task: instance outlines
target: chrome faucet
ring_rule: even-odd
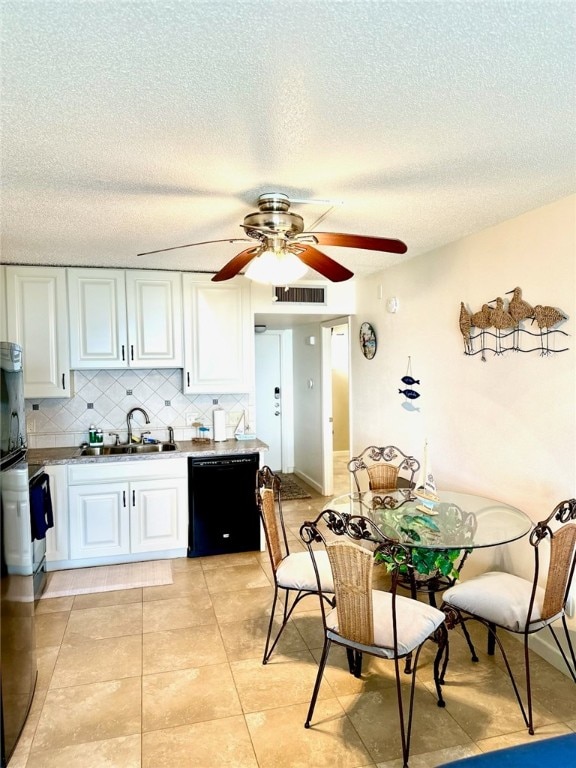
[[[169,436],[168,441],[170,444],[174,444],[174,431],[172,427],[173,426],[168,426],[168,434]]]
[[[127,444],[131,446],[132,440],[132,419],[134,412],[139,411],[144,415],[146,424],[150,424],[150,420],[148,415],[144,409],[140,407],[134,407],[128,412],[127,417]]]

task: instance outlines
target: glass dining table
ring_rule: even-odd
[[[324,507],[324,511],[333,511],[346,518],[364,517],[372,523],[367,530],[373,532],[363,537],[378,543],[378,531],[383,537],[392,539],[409,548],[417,547],[437,550],[460,549],[472,549],[502,545],[520,539],[529,533],[533,524],[529,517],[521,510],[506,503],[472,494],[452,491],[437,491],[437,500],[409,489],[400,489],[393,491],[373,491],[350,493],[333,498]]]

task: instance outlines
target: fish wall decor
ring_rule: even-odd
[[[402,406],[407,412],[418,412],[421,410],[415,407],[412,402],[420,397],[420,393],[413,389],[407,387],[412,387],[416,385],[420,385],[420,380],[413,377],[411,363],[411,358],[409,355],[406,373],[401,379],[402,384],[407,386],[403,389],[398,389],[398,394],[403,394],[406,399]]]
[[[504,294],[513,294],[506,307],[504,299],[500,296],[483,303],[480,310],[472,312],[462,300],[460,304],[459,326],[464,342],[464,354],[470,356],[480,354],[482,361],[486,362],[486,352],[491,352],[496,356],[500,356],[507,352],[539,352],[541,356],[567,351],[567,347],[558,347],[557,337],[568,336],[566,332],[557,327],[569,318],[564,312],[552,306],[538,304],[532,305],[523,298],[521,288],[517,286]],[[538,332],[531,330],[535,321],[538,327]],[[534,338],[538,338],[540,346],[534,346]],[[479,340],[479,348],[474,350],[474,343]],[[523,326],[530,320],[530,327]]]

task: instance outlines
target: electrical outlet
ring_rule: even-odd
[[[242,412],[237,412],[231,411],[233,412],[228,412],[227,417],[227,422],[228,426],[232,426],[236,427],[241,418],[243,414]]]
[[[198,420],[198,413],[197,413],[190,411],[186,411],[185,414],[185,420],[186,426],[192,426],[193,423]]]

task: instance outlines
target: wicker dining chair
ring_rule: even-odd
[[[263,526],[274,579],[274,593],[263,658],[263,664],[267,663],[297,604],[304,598],[310,595],[319,596],[316,574],[310,555],[306,550],[294,552],[290,551],[282,509],[281,498],[281,480],[269,467],[263,466],[257,473],[256,499]],[[331,570],[326,553],[318,553],[317,567],[321,576],[322,598],[332,606],[334,588]],[[283,614],[280,628],[271,642],[276,608],[280,589],[285,593]]]
[[[380,447],[372,445],[364,449],[360,454],[349,461],[347,468],[353,475],[357,491],[372,490],[394,490],[399,487],[411,488],[415,485],[414,476],[420,468],[420,462],[414,457],[406,454],[394,445]]]
[[[496,642],[501,652],[524,720],[530,734],[534,733],[528,637],[547,626],[572,678],[576,684],[576,659],[566,621],[566,607],[576,564],[576,521],[576,498],[559,502],[546,520],[537,523],[531,532],[529,541],[533,549],[534,571],[532,580],[503,572],[487,572],[452,587],[445,592],[443,606],[445,610],[454,609],[456,622],[461,623],[472,654],[472,662],[478,659],[465,623],[474,619],[486,626],[488,631],[488,654],[493,655]],[[523,636],[526,691],[525,706],[503,646],[497,634],[497,626]],[[544,542],[549,542],[549,561],[545,574],[540,549]],[[558,621],[562,624],[567,652],[562,646],[552,624]]]
[[[372,553],[350,540],[327,540],[320,531],[318,523],[327,513],[323,513],[315,522],[305,522],[300,530],[301,538],[307,545],[317,573],[318,589],[322,595],[320,572],[318,565],[320,553],[313,548],[314,543],[323,542],[332,570],[335,592],[335,606],[328,614],[322,601],[321,610],[324,627],[324,643],[315,684],[305,724],[306,729],[310,727],[323,675],[331,645],[335,643],[346,648],[349,664],[352,654],[361,660],[363,653],[394,661],[403,766],[408,767],[417,664],[421,649],[427,639],[433,639],[443,647],[447,641],[443,613],[428,604],[397,595],[393,577],[391,592],[372,589],[374,562]],[[413,661],[406,715],[401,679],[400,660],[411,654]],[[444,706],[441,687],[440,661],[442,654],[441,648],[435,657],[434,674],[439,706]],[[409,555],[400,545],[390,542],[388,551],[394,551],[398,563],[405,562]]]

